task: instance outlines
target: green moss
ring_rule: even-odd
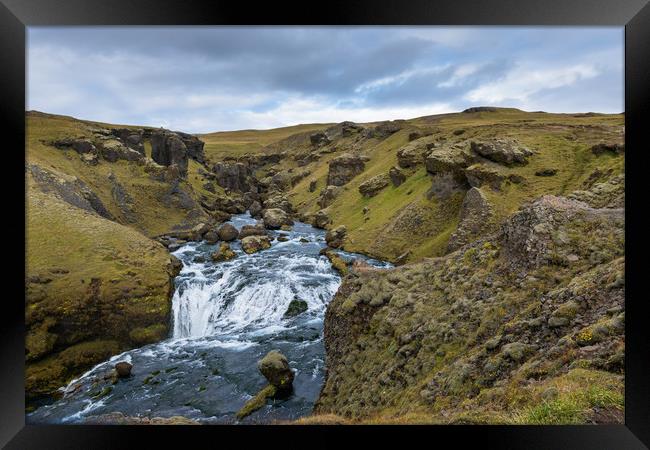
[[[97,364],[120,352],[121,348],[117,341],[89,341],[73,345],[60,352],[34,363],[27,365],[26,372],[26,395],[28,399],[37,397],[50,395],[60,387],[65,385],[77,375]]]
[[[140,346],[145,345],[151,343],[157,342],[165,338],[168,332],[168,327],[163,324],[155,324],[148,327],[142,327],[131,330],[130,334],[130,338],[136,346]]]
[[[259,409],[263,407],[266,403],[267,398],[271,398],[276,395],[276,388],[272,385],[268,385],[261,390],[257,395],[250,400],[237,412],[236,417],[240,420],[248,416]]]

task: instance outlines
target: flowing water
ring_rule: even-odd
[[[285,242],[273,241],[272,248],[250,255],[243,252],[238,241],[230,244],[238,256],[231,261],[212,263],[210,255],[219,246],[196,242],[187,243],[172,253],[183,262],[183,268],[175,281],[176,289],[172,300],[173,332],[169,339],[122,353],[96,366],[64,388],[62,398],[27,415],[28,423],[80,423],[90,417],[118,411],[128,416],[160,417],[183,416],[205,423],[236,423],[235,413],[267,383],[257,369],[257,361],[272,349],[278,349],[286,355],[295,374],[293,394],[288,399],[269,401],[265,407],[244,419],[243,423],[266,423],[279,419],[293,419],[310,413],[322,385],[324,373],[323,319],[326,307],[340,285],[340,277],[320,251],[325,246],[324,231],[296,221],[291,232],[269,232],[273,237],[283,234],[289,239]],[[115,383],[104,378],[118,360],[133,363],[132,375]],[[285,317],[285,312],[293,298],[307,301],[308,311],[291,318]],[[345,259],[360,258],[377,267],[390,267],[389,264],[351,253],[338,252]],[[231,222],[236,228],[256,222],[247,214],[233,216]]]

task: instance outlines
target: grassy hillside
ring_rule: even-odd
[[[206,156],[215,162],[228,157],[236,157],[252,153],[263,152],[265,147],[297,133],[314,132],[325,128],[332,124],[305,124],[266,130],[244,130],[198,134],[197,136],[206,143],[205,148]]]
[[[26,391],[29,398],[50,394],[80,372],[126,348],[160,340],[168,334],[172,269],[169,254],[163,246],[147,238],[137,231],[71,205],[39,190],[29,176],[28,181],[26,247],[27,276],[26,285]]]
[[[328,374],[314,417],[301,420],[305,423],[552,423],[621,422],[623,406],[624,218],[624,116],[620,114],[554,114],[505,108],[490,109],[377,123],[308,124],[269,130],[249,130],[203,134],[205,158],[189,158],[186,177],[152,161],[151,129],[144,129],[142,154],[112,160],[104,155],[102,145],[114,145],[116,128],[143,129],[136,126],[118,126],[35,112],[27,113],[26,181],[27,185],[27,398],[46,396],[90,366],[122,350],[164,338],[169,326],[171,279],[176,269],[166,249],[151,238],[195,228],[198,238],[230,214],[252,207],[285,209],[292,217],[307,221],[326,216],[328,229],[345,225],[342,248],[406,265],[382,273],[353,267],[327,311],[325,331]],[[91,141],[102,149],[99,158],[57,143],[66,139]]]
[[[55,142],[67,139],[97,139],[98,130],[109,129],[116,126],[83,121],[69,117],[30,112],[26,114],[27,130],[26,168],[26,310],[26,393],[29,400],[48,395],[91,366],[125,349],[160,340],[168,335],[174,271],[168,250],[150,238],[177,229],[188,229],[210,218],[199,206],[200,198],[216,195],[205,190],[199,164],[190,159],[187,180],[162,178],[165,169],[148,159],[109,161],[101,157],[89,164],[75,149],[55,146]],[[147,156],[151,156],[151,143],[147,140],[144,144]]]
[[[78,179],[87,185],[96,195],[117,222],[131,226],[149,236],[154,236],[166,233],[175,228],[190,228],[202,220],[207,220],[205,214],[194,205],[183,206],[174,195],[172,184],[155,179],[147,170],[146,165],[130,161],[100,162],[96,165],[89,165],[82,161],[74,150],[57,148],[50,143],[56,140],[67,138],[90,137],[97,126],[116,127],[109,125],[83,121],[68,117],[37,113],[27,113],[27,141],[26,162],[70,180]],[[186,192],[188,196],[196,200],[202,195],[213,195],[202,188],[203,181],[198,172],[198,163],[190,160],[187,181],[180,181],[180,188]],[[121,190],[126,193],[126,200],[121,203],[116,197],[116,186],[118,194]],[[151,153],[151,144],[146,140],[145,148],[149,157]]]
[[[488,163],[505,178],[515,175],[524,179],[519,183],[503,182],[500,189],[481,188],[494,209],[496,224],[512,213],[523,203],[545,194],[563,195],[577,189],[596,171],[622,173],[624,168],[624,158],[610,154],[594,155],[589,148],[602,141],[623,142],[624,115],[602,115],[531,113],[513,109],[498,109],[494,112],[461,113],[424,117],[402,122],[401,130],[384,139],[351,137],[339,138],[326,147],[330,152],[300,169],[310,171],[309,175],[292,188],[287,196],[300,213],[314,213],[320,209],[317,203],[320,192],[326,185],[329,161],[344,152],[353,152],[369,157],[365,170],[344,186],[342,192],[326,210],[335,225],[345,225],[348,230],[347,250],[358,251],[391,260],[410,250],[409,261],[418,261],[425,257],[439,256],[445,253],[449,237],[456,227],[463,198],[462,192],[450,199],[440,200],[430,195],[431,179],[422,164],[413,169],[403,169],[408,179],[398,187],[390,185],[371,198],[364,197],[358,192],[359,185],[377,175],[385,174],[396,164],[398,150],[409,143],[410,133],[425,135],[445,146],[457,144],[467,146],[471,141],[496,138],[513,138],[534,152],[527,165],[510,167]],[[291,155],[307,154],[314,151],[308,140],[304,138],[285,150]],[[298,170],[298,163],[293,157],[286,157],[275,169]],[[557,169],[554,176],[535,176],[543,169]],[[309,186],[315,179],[316,189],[310,193]],[[370,211],[364,214],[364,207]]]

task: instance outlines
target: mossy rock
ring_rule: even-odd
[[[236,414],[237,419],[241,420],[256,411],[265,406],[267,398],[273,398],[276,394],[277,390],[275,386],[269,384],[264,388],[244,405]]]
[[[284,315],[286,317],[293,317],[298,315],[308,310],[308,305],[306,301],[298,299],[293,299],[290,303],[287,310]]]

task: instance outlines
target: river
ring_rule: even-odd
[[[243,252],[238,240],[230,244],[238,257],[230,261],[213,263],[210,256],[218,246],[199,242],[186,243],[172,253],[183,262],[183,268],[175,280],[175,290],[172,301],[172,334],[167,340],[121,353],[94,367],[62,389],[62,398],[27,415],[27,423],[82,423],[90,417],[119,411],[127,416],[152,417],[184,416],[205,423],[238,423],[234,414],[267,383],[257,369],[257,363],[269,350],[278,349],[286,355],[295,374],[293,394],[288,399],[268,401],[266,406],[241,421],[245,423],[267,423],[277,420],[289,420],[310,414],[324,379],[323,319],[326,307],[340,285],[341,278],[319,251],[325,247],[325,232],[297,221],[291,231],[268,232],[273,238],[283,234],[288,240],[283,243],[274,238],[271,248],[249,255]],[[131,377],[114,382],[103,378],[119,360],[133,364]],[[306,300],[309,309],[295,317],[284,316],[293,299]],[[390,264],[340,250],[339,255],[347,260],[359,258],[377,267],[390,268]],[[237,228],[256,222],[247,214],[233,216],[230,222]]]

